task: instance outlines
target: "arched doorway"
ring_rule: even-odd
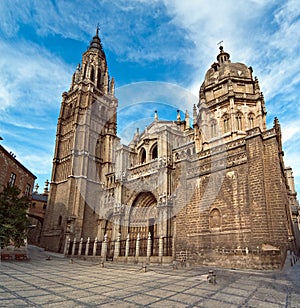
[[[157,235],[157,201],[154,195],[150,192],[141,192],[135,199],[130,210],[129,218],[128,231],[131,241],[132,245],[133,245],[139,233],[140,239],[141,251],[141,255],[146,252],[145,250],[147,246],[147,240],[149,233],[151,234],[152,244]],[[151,250],[153,251],[153,246]]]

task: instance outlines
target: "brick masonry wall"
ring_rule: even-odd
[[[281,266],[285,253],[287,242],[288,219],[286,213],[286,191],[278,154],[278,146],[275,136],[264,140],[260,134],[247,139],[245,146],[241,146],[239,151],[246,154],[246,161],[233,163],[224,170],[204,174],[182,181],[178,187],[176,202],[181,204],[181,210],[177,213],[175,222],[176,226],[175,243],[176,257],[183,254],[192,262],[204,264],[217,264],[221,266],[227,266],[257,268],[277,268]],[[188,169],[189,162],[180,162],[176,168],[177,176]],[[280,249],[272,251],[261,251],[268,244]],[[220,217],[214,222],[213,213],[219,213]],[[192,195],[190,200],[186,200],[188,195]]]
[[[11,174],[12,173],[16,174],[16,177],[14,185],[18,187],[24,195],[26,188],[27,184],[29,184],[31,188],[30,194],[32,193],[33,185],[34,187],[35,176],[19,163],[4,149],[0,146],[0,167],[1,165],[0,172],[0,191],[2,191],[4,187],[8,184]]]

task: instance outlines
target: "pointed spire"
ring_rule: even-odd
[[[95,35],[90,43],[89,49],[97,49],[103,51],[102,46],[102,45],[99,35],[99,26],[98,24],[96,31],[96,35]]]
[[[115,81],[113,76],[110,83],[110,92],[109,90],[110,94],[114,95],[115,93]]]
[[[197,111],[196,106],[194,103],[193,110],[193,123],[194,125],[197,124]]]
[[[38,193],[38,189],[39,187],[38,183],[36,183],[35,188],[35,189],[34,193]]]
[[[186,110],[185,115],[185,129],[189,129],[190,127],[190,120],[188,112],[188,110]]]
[[[44,193],[44,195],[48,195],[49,191],[48,189],[49,183],[48,178],[45,182]]]

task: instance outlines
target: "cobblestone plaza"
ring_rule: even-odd
[[[30,259],[26,261],[2,261],[0,269],[0,307],[142,307],[271,307],[300,307],[300,260],[292,266],[289,257],[282,271],[240,271],[232,269],[223,269],[203,267],[173,269],[171,265],[166,266],[152,265],[146,268],[146,273],[141,264],[131,265],[111,263],[107,262],[103,268],[97,261],[74,260],[73,262],[59,254],[48,254],[39,248],[29,247],[28,251]],[[215,270],[217,283],[213,285],[207,281],[208,270]]]

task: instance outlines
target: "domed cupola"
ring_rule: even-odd
[[[234,63],[231,62],[229,53],[225,52],[222,46],[220,46],[220,52],[217,56],[217,62],[213,63],[206,73],[204,81],[200,88],[199,95],[199,102],[198,106],[199,110],[197,117],[198,126],[206,127],[207,134],[206,139],[214,139],[221,136],[229,140],[235,139],[245,135],[246,131],[255,127],[259,127],[262,131],[266,130],[266,115],[264,99],[262,94],[259,89],[258,80],[252,76],[252,68],[238,62]]]
[[[223,50],[223,46],[220,46],[220,52],[218,56],[217,55],[217,60],[219,64],[220,65],[225,62],[230,62],[229,57],[230,59],[230,54],[228,53]]]

